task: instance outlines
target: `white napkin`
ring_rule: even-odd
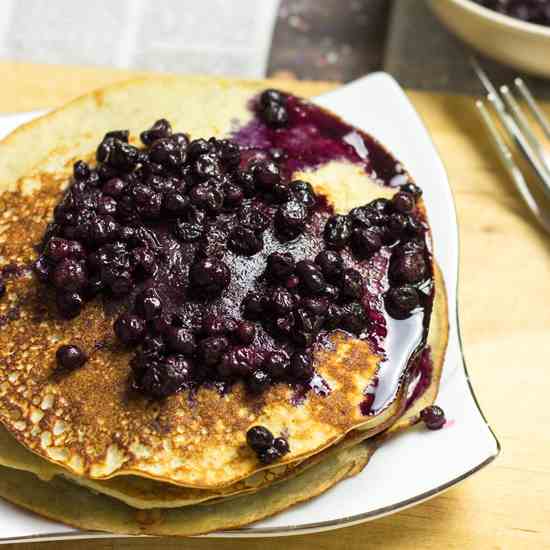
[[[1,0],[0,5],[0,58],[44,63],[108,65],[117,67],[199,74],[223,74],[247,77],[263,77],[265,72],[279,0],[56,0],[52,1],[36,0]]]

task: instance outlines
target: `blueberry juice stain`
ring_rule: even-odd
[[[209,385],[224,394],[237,382],[243,382],[251,398],[277,383],[293,384],[299,394],[311,390],[321,396],[331,393],[328,385],[315,370],[312,352],[330,346],[330,334],[337,330],[368,340],[383,359],[370,406],[361,406],[365,415],[386,405],[406,376],[407,366],[425,343],[432,302],[430,253],[426,245],[426,224],[416,205],[422,190],[408,182],[396,161],[378,142],[327,112],[303,100],[269,89],[253,102],[254,118],[229,139],[190,139],[186,134],[173,131],[169,122],[161,118],[141,134],[142,147],[131,145],[127,130],[109,131],[97,148],[95,166],[78,160],[66,195],[56,208],[34,269],[39,280],[54,289],[59,314],[68,319],[79,315],[84,302],[101,295],[119,342],[133,352],[129,382],[132,390],[154,399]],[[337,216],[331,205],[306,182],[291,179],[295,170],[312,169],[332,160],[346,160],[363,166],[368,175],[384,185],[400,186],[393,200],[379,199]]]

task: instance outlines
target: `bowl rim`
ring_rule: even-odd
[[[446,0],[473,14],[492,21],[497,24],[499,24],[509,28],[509,29],[536,35],[550,39],[550,28],[539,24],[522,21],[511,16],[499,13],[481,5],[472,0]]]

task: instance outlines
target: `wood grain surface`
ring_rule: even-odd
[[[550,548],[550,409],[548,402],[550,391],[550,239],[537,228],[514,191],[477,119],[471,97],[410,92],[410,97],[426,123],[447,167],[459,214],[461,243],[460,312],[465,351],[471,377],[481,404],[503,447],[502,453],[495,463],[461,485],[427,502],[394,515],[359,526],[321,534],[268,540],[130,539],[7,545],[6,549],[89,550],[170,549],[211,550],[282,548],[286,550],[323,549],[362,550],[368,548],[414,549],[487,549]],[[104,69],[28,65],[0,62],[0,111],[13,112],[56,106],[95,87],[126,78],[130,73]],[[310,96],[332,88],[336,84],[286,81],[284,87],[298,94]]]

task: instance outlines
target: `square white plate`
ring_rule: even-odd
[[[461,350],[457,313],[458,233],[455,208],[444,167],[426,129],[403,91],[392,77],[383,73],[375,73],[318,98],[317,102],[376,137],[399,159],[423,190],[435,244],[435,256],[443,272],[449,299],[449,343],[437,402],[444,408],[449,421],[444,429],[433,432],[412,430],[385,444],[377,451],[369,464],[359,475],[339,483],[325,494],[270,518],[239,530],[210,534],[215,537],[279,536],[309,533],[352,525],[391,513],[433,497],[465,479],[492,461],[499,454],[500,446],[483,416],[471,387]],[[4,501],[0,501],[1,543],[82,538],[112,537],[107,533],[84,532],[30,514]],[[5,133],[40,113],[26,113],[0,117],[0,136]]]

